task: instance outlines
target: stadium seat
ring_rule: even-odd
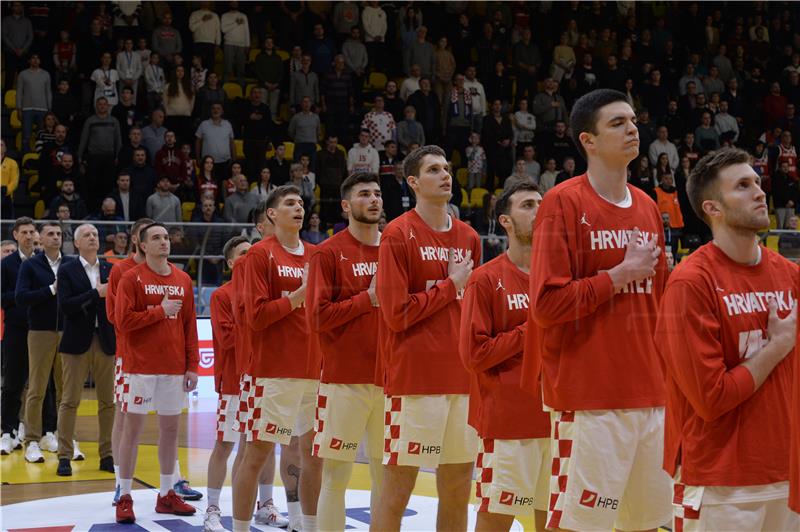
[[[281,59],[283,61],[284,61],[288,60],[290,56],[289,52],[288,52],[284,50],[277,50],[276,53]]]
[[[387,77],[384,73],[380,72],[371,72],[368,77],[366,89],[371,90],[380,91],[384,90],[388,81]]]
[[[456,171],[456,178],[460,185],[464,188],[466,188],[468,184],[468,168],[458,168]]]
[[[40,192],[32,190],[37,184],[39,180],[38,174],[33,174],[28,178],[27,183],[27,188],[29,197],[35,199],[40,197]]]
[[[259,84],[255,83],[248,83],[246,86],[244,95],[248,98],[250,97],[251,90],[254,88],[259,88],[260,86]]]
[[[229,100],[234,100],[237,98],[242,98],[243,94],[242,89],[240,85],[236,83],[229,83],[223,83],[223,90]]]
[[[22,151],[22,135],[21,131],[19,132],[18,132],[15,138],[15,146],[17,151]]]
[[[337,149],[341,151],[344,155],[346,159],[347,156],[347,150],[343,145],[339,144],[337,144]]]
[[[4,103],[7,109],[16,109],[16,89],[9,89],[5,94],[4,99]]]
[[[767,235],[765,244],[767,248],[778,253],[779,251],[779,242],[780,238],[779,235]]]
[[[314,194],[316,201],[316,203],[319,203],[321,196],[321,190],[319,185],[316,185],[314,190]]]
[[[9,121],[10,125],[13,130],[20,130],[22,127],[21,118],[19,115],[17,110],[13,110],[10,116],[10,120]]]
[[[182,210],[182,220],[185,222],[191,222],[192,213],[196,206],[196,202],[183,202],[181,206]]]
[[[462,163],[461,155],[459,151],[454,149],[451,156],[451,161],[452,168],[461,168],[462,166],[461,161]]]
[[[294,148],[295,146],[293,142],[285,141],[283,144],[285,148],[285,158],[288,160],[293,160],[294,156]]]
[[[261,50],[257,48],[249,50],[249,55],[248,60],[249,64],[254,62],[256,57],[261,53]]]
[[[44,201],[40,199],[36,201],[34,208],[34,218],[38,220],[38,219],[42,219],[44,217],[45,205]]]
[[[776,215],[770,213],[769,217],[770,221],[769,228],[770,230],[774,230],[777,229],[777,219]]]
[[[258,185],[258,183],[256,182],[254,182],[250,184],[249,191],[251,191],[255,190]]]
[[[235,151],[234,156],[235,160],[245,160],[245,155],[243,149],[243,140],[235,139],[234,142]]]
[[[502,195],[504,189],[502,188],[497,188],[494,193],[496,197],[500,198],[498,197],[501,195]]]
[[[471,190],[469,203],[471,207],[476,208],[482,208],[483,204],[484,198],[489,192],[486,188],[476,187]]]
[[[468,194],[465,192],[466,193],[462,194],[462,198],[461,203],[459,207],[463,214],[466,210],[470,208],[469,197],[468,199]]]

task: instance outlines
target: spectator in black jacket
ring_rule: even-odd
[[[117,186],[111,193],[109,197],[115,201],[115,212],[118,217],[125,221],[135,221],[144,216],[146,201],[142,201],[142,197],[132,192],[131,187],[131,179],[130,172],[126,169],[119,172],[116,182]]]
[[[80,220],[85,219],[88,215],[87,207],[84,201],[75,190],[75,183],[73,179],[66,176],[62,178],[61,192],[50,204],[48,211],[50,216],[55,216],[59,206],[66,205],[70,208],[71,217],[76,220]],[[65,154],[66,158],[71,157],[71,154]]]

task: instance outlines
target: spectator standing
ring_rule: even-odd
[[[277,188],[274,184],[270,182],[271,178],[271,171],[267,166],[261,169],[259,175],[259,179],[251,190],[250,195],[254,196],[257,204],[264,202],[272,191]]]
[[[541,66],[542,60],[541,54],[538,46],[532,39],[532,32],[530,28],[524,28],[522,34],[522,39],[513,46],[513,58],[516,76],[517,76],[517,87],[516,98],[519,99],[525,95],[529,98],[533,98],[537,91],[537,82],[539,70]]]
[[[487,78],[483,80],[486,92],[487,101],[492,101],[499,98],[503,105],[504,112],[510,108],[510,104],[512,100],[512,81],[505,72],[505,64],[502,60],[498,60],[495,64],[494,70]]]
[[[196,140],[196,146],[195,153],[200,157],[212,156],[214,161],[214,172],[218,179],[229,174],[229,168],[235,152],[234,139],[234,133],[231,123],[223,117],[223,108],[221,104],[215,102],[211,107],[211,117],[200,124],[195,134]]]
[[[480,134],[476,132],[472,132],[469,137],[469,145],[465,148],[466,165],[468,173],[468,182],[467,187],[470,191],[476,187],[481,187],[486,180],[487,166],[486,152],[480,143],[481,139]]]
[[[153,167],[148,164],[146,160],[146,152],[143,148],[139,148],[134,151],[132,166],[128,168],[131,180],[131,191],[138,196],[143,206],[146,204],[147,199],[153,192],[157,184],[157,175]]]
[[[95,84],[94,97],[94,101],[101,97],[105,97],[108,102],[109,106],[113,108],[119,101],[118,88],[120,78],[117,70],[112,67],[112,57],[110,53],[104,52],[100,58],[100,66],[92,72],[91,79]]]
[[[171,12],[165,12],[162,18],[162,24],[153,30],[151,41],[153,52],[158,54],[165,60],[167,69],[173,69],[176,65],[176,61],[175,56],[181,54],[183,49],[183,44],[180,32],[172,26],[173,17]]]
[[[109,114],[109,105],[107,99],[102,96],[95,103],[96,113],[87,119],[82,130],[78,152],[78,156],[82,169],[85,164],[86,179],[87,205],[93,210],[98,208],[102,199],[113,187],[113,180],[116,173],[117,157],[121,147],[121,136],[119,122]]]
[[[321,222],[319,214],[315,213],[311,213],[308,221],[307,228],[300,232],[300,237],[301,239],[314,245],[317,245],[327,239],[328,235],[320,230]]]
[[[189,73],[193,90],[197,93],[205,84],[208,71],[203,65],[201,56],[194,54],[192,57],[190,72]]]
[[[2,27],[0,31],[2,38],[2,47],[5,64],[5,73],[3,87],[4,92],[11,89],[14,85],[16,74],[24,67],[26,57],[34,39],[33,26],[29,18],[25,16],[22,2],[17,1],[11,3],[11,13],[2,19]]]
[[[773,203],[775,208],[776,220],[778,229],[783,229],[787,228],[787,223],[790,216],[795,214],[800,197],[797,181],[792,178],[790,174],[789,161],[783,160],[778,165],[775,171],[772,175],[772,187]]]
[[[405,107],[405,118],[397,124],[396,135],[396,139],[401,153],[406,155],[410,152],[409,148],[413,143],[421,146],[426,144],[424,128],[421,123],[416,120],[416,109],[410,105]]]
[[[545,162],[545,168],[540,176],[538,185],[541,193],[544,194],[554,186],[558,175],[556,161],[554,158],[550,157]]]
[[[564,121],[567,117],[566,104],[563,97],[558,92],[558,84],[553,78],[547,78],[544,82],[544,91],[537,94],[533,101],[532,110],[537,119],[537,123],[545,128],[552,129],[557,121]]]
[[[346,69],[344,55],[338,54],[334,58],[333,68],[323,76],[322,97],[322,111],[326,116],[326,129],[329,133],[344,138],[348,135],[348,128],[354,109],[355,100],[352,76]]]
[[[452,80],[456,70],[456,60],[448,45],[448,38],[442,35],[437,42],[437,46],[434,52],[434,63],[433,88],[439,100],[442,110],[446,110],[446,100],[449,96],[452,85]],[[444,123],[446,117],[443,112],[441,119]]]
[[[187,167],[184,155],[176,141],[176,134],[172,131],[168,131],[165,135],[165,143],[161,150],[156,154],[155,163],[156,175],[160,177],[168,176],[170,183],[169,191],[180,197],[189,197],[192,185],[191,177],[187,172]]]
[[[133,38],[139,33],[142,5],[142,1],[112,1],[113,26],[114,36],[126,38]]]
[[[315,23],[313,27],[313,34],[306,48],[312,60],[311,68],[320,78],[331,69],[333,63],[334,57],[337,53],[336,48],[332,40],[325,35],[325,26],[321,23]]]
[[[290,162],[285,157],[285,147],[282,143],[275,147],[275,153],[273,157],[267,161],[267,165],[270,170],[272,183],[276,186],[280,186],[287,183],[289,179],[289,166]]]
[[[484,118],[482,133],[483,144],[486,148],[487,160],[487,175],[490,187],[495,187],[502,184],[507,177],[511,174],[513,162],[513,148],[512,144],[513,130],[509,117],[502,114],[502,102],[498,99],[492,102],[491,114]]]
[[[122,169],[118,175],[116,182],[117,186],[111,193],[109,197],[115,201],[115,212],[118,217],[125,221],[135,221],[144,216],[145,208],[145,203],[140,196],[132,192],[131,187],[131,179],[130,172],[126,169]]]
[[[359,132],[358,142],[348,151],[347,166],[347,170],[349,175],[357,173],[369,173],[376,174],[379,172],[380,162],[378,151],[369,143],[370,134],[369,130],[363,129]]]
[[[247,15],[238,10],[238,1],[231,1],[229,5],[231,9],[222,15],[220,25],[224,40],[224,73],[223,82],[232,79],[232,75],[236,76],[240,85],[245,87],[245,65],[248,60],[248,56],[250,45],[250,30]]]
[[[265,98],[261,87],[256,86],[251,89],[248,100],[241,108],[240,119],[243,125],[242,132],[244,154],[246,161],[246,174],[254,179],[259,169],[263,167],[266,150],[272,136],[272,123],[268,106],[264,102]]]
[[[56,115],[60,123],[70,128],[79,111],[79,105],[76,96],[70,91],[70,84],[68,80],[63,79],[58,82],[52,102],[52,110]]]
[[[710,111],[704,110],[701,116],[702,116],[700,125],[695,129],[694,134],[696,141],[698,145],[704,153],[712,150],[716,150],[720,148],[719,136],[712,122],[712,116]]]
[[[34,123],[41,129],[44,116],[50,110],[52,103],[51,78],[49,74],[40,67],[40,57],[33,53],[29,59],[29,68],[20,72],[17,80],[16,99],[17,112],[22,122],[22,149],[24,153],[30,151],[30,137]]]
[[[362,13],[361,18],[364,29],[365,44],[367,48],[371,64],[379,71],[385,70],[385,50],[386,36],[388,27],[386,11],[380,6],[378,1],[370,0],[364,7]]]
[[[130,87],[124,86],[120,94],[120,102],[112,109],[111,114],[117,120],[120,125],[120,129],[121,137],[125,138],[129,138],[130,132],[134,126],[139,127],[143,114],[140,107],[137,106],[134,97],[134,93]]]
[[[359,27],[355,26],[349,30],[349,38],[342,44],[342,55],[344,58],[346,68],[353,78],[354,98],[359,104],[361,100],[361,89],[364,84],[364,79],[369,60],[367,49],[361,39],[361,31]],[[336,4],[338,6],[343,4]]]
[[[192,131],[192,114],[195,103],[195,94],[191,84],[191,78],[187,75],[185,67],[180,65],[170,72],[169,80],[164,90],[164,107],[166,115],[165,127],[175,132],[178,139],[182,141],[190,138]]]
[[[122,147],[118,156],[118,168],[127,168],[133,164],[133,157],[134,151],[138,148],[145,148],[146,162],[149,165],[151,161],[149,153],[142,142],[143,136],[143,130],[139,127],[132,127],[128,134],[128,142],[124,145]]]
[[[124,42],[124,49],[116,54],[116,66],[120,81],[118,89],[121,94],[123,87],[129,87],[133,93],[133,100],[135,103],[137,94],[139,81],[144,72],[144,67],[140,55],[135,52],[133,38],[126,38]]]
[[[332,19],[333,25],[339,45],[345,42],[345,39],[352,35],[351,30],[359,26],[360,13],[358,4],[347,0],[338,3],[334,6]]]
[[[168,177],[163,176],[159,178],[157,187],[155,192],[148,197],[146,204],[146,216],[160,223],[180,223],[182,220],[182,213],[181,204],[179,198],[170,192],[170,182]]]
[[[649,160],[652,165],[656,165],[659,157],[662,153],[667,153],[670,168],[677,168],[679,164],[679,157],[677,148],[669,139],[669,132],[666,126],[659,126],[656,133],[657,137],[649,146],[648,151]]]
[[[682,234],[684,223],[679,201],[679,195],[674,183],[674,179],[672,173],[664,173],[656,177],[660,183],[655,189],[656,199],[656,203],[665,223],[665,233],[669,231],[669,235],[665,234],[666,245],[671,245],[671,250],[674,257],[677,257],[677,247],[678,241]]]
[[[526,145],[522,150],[522,160],[524,164],[524,173],[532,179],[534,183],[538,184],[541,172],[541,164],[537,161],[535,147],[532,145]]]
[[[203,86],[197,93],[197,97],[195,103],[194,115],[202,120],[208,119],[211,115],[211,107],[214,103],[218,103],[224,106],[226,102],[226,95],[220,84],[218,75],[212,71],[207,76],[206,82]]]
[[[228,236],[228,232],[226,228],[212,225],[224,223],[223,219],[217,212],[216,202],[211,198],[206,196],[201,199],[201,211],[193,215],[192,222],[202,222],[209,225],[192,227],[189,233],[198,247],[196,252],[199,252],[201,244],[205,241],[204,250],[204,255],[221,255],[224,244]],[[221,284],[222,278],[222,264],[219,259],[202,259],[202,275],[198,275],[202,283],[214,286]]]
[[[413,64],[412,63],[408,77],[404,79],[400,87],[400,98],[407,101],[410,96],[418,90],[421,78],[421,69],[419,65]]]
[[[421,76],[433,79],[435,71],[435,53],[433,45],[427,39],[428,28],[422,24],[416,31],[416,38],[407,50],[404,47],[404,71],[408,74],[410,74],[411,65],[415,64],[420,66],[420,72]]]
[[[53,199],[49,206],[49,216],[55,216],[60,206],[64,205],[68,206],[72,218],[79,220],[85,219],[88,215],[87,205],[75,189],[76,184],[73,178],[62,178],[60,193],[57,197]]]
[[[339,194],[340,186],[348,174],[347,162],[343,151],[338,149],[338,137],[329,134],[325,141],[325,147],[318,153],[317,162],[317,182],[320,187],[321,209],[320,213],[323,222],[333,222],[337,220],[341,209],[339,203]]]
[[[254,63],[254,69],[256,77],[263,87],[262,100],[268,107],[274,121],[279,115],[279,108],[281,84],[283,83],[284,71],[284,67],[282,59],[277,54],[273,37],[267,37],[264,42],[264,48],[257,56]]]
[[[314,105],[320,104],[320,94],[319,79],[316,73],[311,70],[311,56],[304,54],[301,59],[301,68],[291,74],[290,85],[290,94],[289,99],[290,105],[296,108],[300,103],[304,97],[308,97]]]
[[[465,72],[464,87],[470,93],[471,99],[471,126],[474,131],[480,132],[484,116],[488,109],[486,94],[483,84],[476,78],[476,68],[473,66],[468,66]]]
[[[148,105],[152,113],[161,103],[166,82],[165,73],[163,68],[160,64],[160,55],[156,52],[150,53],[149,63],[145,70],[144,74]]]
[[[226,222],[233,223],[247,223],[250,217],[251,211],[257,207],[259,202],[258,196],[250,194],[248,190],[249,186],[247,177],[243,174],[236,176],[234,184],[236,188],[234,193],[226,197],[224,204],[223,215]]]
[[[521,145],[529,144],[533,142],[537,124],[535,116],[528,111],[528,99],[518,97],[518,110],[511,115],[512,126],[514,131],[514,136],[513,143],[516,149]]]
[[[196,182],[198,200],[208,196],[215,201],[219,200],[220,196],[220,186],[215,175],[214,160],[212,156],[207,156],[202,159],[202,164]]]
[[[307,155],[311,156],[312,166],[315,167],[316,161],[316,145],[320,137],[321,125],[319,115],[312,110],[310,98],[304,97],[301,102],[300,108],[300,112],[296,113],[289,122],[288,131],[289,136],[295,144],[294,153],[294,160],[298,162],[302,155]]]
[[[193,53],[201,56],[203,65],[211,69],[215,63],[215,55],[216,49],[221,43],[221,31],[220,20],[217,14],[210,9],[212,3],[209,1],[201,1],[199,9],[192,12],[189,18],[189,29],[192,33],[193,39]]]
[[[367,113],[364,117],[361,124],[361,130],[366,129],[370,131],[370,142],[374,148],[380,152],[384,151],[384,143],[389,140],[394,140],[396,135],[396,125],[394,119],[390,113],[384,110],[384,101],[382,95],[376,95],[374,101],[374,105],[373,110]]]
[[[398,94],[398,87],[396,81],[392,80],[388,80],[386,85],[384,95],[384,103],[385,109],[391,113],[397,123],[404,118],[404,111],[406,104],[405,100],[401,99]]]
[[[729,105],[727,101],[723,100],[720,103],[719,110],[714,117],[715,128],[721,140],[728,140],[735,144],[739,138],[739,127],[738,122],[735,117],[729,114]]]
[[[479,127],[476,131],[470,127],[472,126],[473,109],[476,102],[471,92],[466,87],[464,76],[461,74],[456,74],[448,103],[447,141],[448,151],[448,157],[452,157],[452,152],[455,148],[463,155],[471,131],[481,132]]]

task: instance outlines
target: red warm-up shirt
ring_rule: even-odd
[[[504,253],[473,272],[466,288],[461,316],[459,352],[465,365],[473,374],[474,383],[470,391],[470,410],[474,415],[472,423],[482,438],[511,439],[546,438],[550,436],[550,415],[543,411],[540,386],[536,394],[525,391],[520,386],[524,342],[527,326],[529,276],[512,263],[507,254]]]
[[[210,307],[214,353],[214,372],[215,390],[219,393],[226,395],[239,394],[239,375],[236,371],[236,363],[234,323],[234,317],[231,299],[232,284],[229,282],[214,291],[211,298]]]
[[[125,345],[125,331],[116,324],[115,317],[115,310],[117,290],[120,281],[125,273],[139,264],[130,256],[114,264],[109,274],[106,298],[105,302],[106,306],[106,311],[109,322],[114,326],[116,338],[116,356],[122,359],[127,349]]]
[[[249,249],[244,267],[244,284],[241,296],[244,302],[246,320],[252,331],[252,342],[253,354],[248,374],[260,378],[296,378],[319,379],[319,372],[309,367],[308,360],[315,357],[313,349],[318,349],[318,343],[310,336],[303,305],[293,310],[287,295],[301,287],[304,266],[309,262],[314,246],[304,242],[303,255],[290,254],[273,235],[261,241]]]
[[[776,253],[761,247],[762,257],[757,266],[747,266],[736,263],[710,242],[694,252],[673,271],[662,301],[655,337],[660,355],[664,358],[667,381],[667,403],[665,429],[664,469],[672,475],[680,465],[682,481],[686,484],[704,486],[751,486],[785,481],[789,479],[790,419],[794,353],[776,366],[762,386],[756,392],[752,374],[741,362],[758,353],[767,342],[768,316],[768,298],[776,298],[780,318],[788,314],[798,293],[797,267]]]
[[[456,253],[456,261],[465,260],[467,251],[472,251],[472,258],[477,265],[480,261],[480,239],[473,229],[459,220],[451,218],[451,228],[446,231],[433,231],[414,210],[410,210],[392,221],[383,231],[379,251],[379,263],[376,289],[383,318],[379,323],[384,390],[391,395],[434,394],[467,394],[469,390],[469,376],[458,355],[458,336],[462,294],[458,294],[453,283],[448,277],[448,259],[451,248]]]
[[[231,287],[230,295],[232,312],[234,316],[234,330],[235,364],[237,374],[241,375],[248,372],[252,356],[252,331],[247,322],[243,295],[244,281],[244,265],[248,255],[244,255],[237,261],[232,268]]]
[[[790,460],[790,483],[789,506],[795,512],[800,513],[800,356],[796,352],[795,356],[794,379],[794,396],[792,404],[793,405],[791,443],[790,447],[791,451]],[[798,328],[797,341],[800,342],[800,321],[798,321]],[[800,275],[798,278],[798,286],[800,286]]]
[[[188,371],[197,372],[199,359],[196,319],[192,282],[188,275],[171,265],[169,275],[161,275],[151,270],[147,263],[141,263],[124,274],[119,284],[115,309],[115,323],[126,332],[126,351],[122,367],[127,373],[142,374],[181,375]],[[182,299],[182,308],[175,317],[167,318],[161,305],[165,295],[172,299]]]
[[[375,364],[378,344],[377,333],[380,309],[373,307],[367,290],[377,270],[378,260],[378,246],[363,245],[347,230],[343,230],[319,245],[311,257],[307,293],[307,318],[311,331],[318,335],[322,357],[321,383],[360,384],[372,383],[381,386],[382,382],[376,378]]]
[[[585,174],[571,179],[548,191],[535,219],[530,276],[530,299],[529,328],[539,327],[537,334],[528,335],[528,341],[535,344],[525,348],[525,356],[540,357],[536,363],[525,363],[532,368],[541,368],[544,405],[557,410],[629,409],[663,406],[665,401],[664,378],[653,339],[659,299],[666,281],[667,271],[663,248],[664,236],[661,218],[655,203],[640,189],[628,185],[632,204],[626,208],[614,205],[597,194]],[[642,233],[641,241],[649,242],[656,238],[662,250],[654,277],[632,283],[616,294],[611,277],[605,272],[623,261],[631,232],[637,226]],[[528,383],[535,382],[536,374],[523,376]]]

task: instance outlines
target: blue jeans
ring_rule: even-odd
[[[29,144],[33,123],[35,122],[38,127],[41,128],[46,111],[36,110],[23,110],[21,119],[22,123],[22,144],[21,151],[24,153],[31,151]]]

